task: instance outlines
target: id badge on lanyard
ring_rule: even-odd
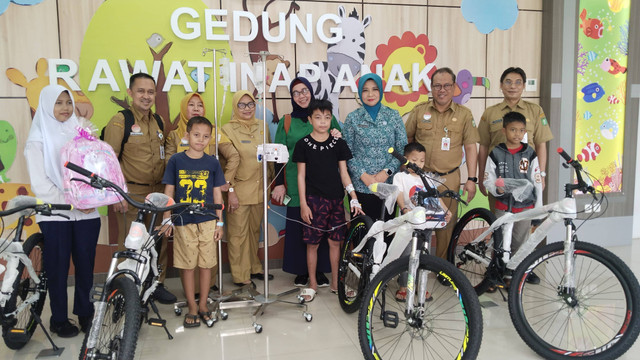
[[[444,151],[449,151],[450,149],[450,139],[448,135],[448,131],[447,127],[444,127],[445,135],[442,139],[441,146],[441,150]]]
[[[160,155],[160,159],[163,160],[165,159],[165,151],[164,147],[162,143],[163,138],[163,134],[162,131],[158,130],[157,133],[157,135],[161,142],[159,150]]]

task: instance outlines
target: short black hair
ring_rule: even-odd
[[[211,122],[206,118],[202,116],[195,116],[188,120],[186,130],[188,132],[190,132],[193,126],[193,125],[200,124],[208,125],[211,131],[213,130],[213,126]]]
[[[133,90],[133,85],[136,79],[149,79],[153,81],[154,85],[156,84],[155,80],[153,77],[146,73],[139,72],[130,76],[129,83],[129,89]]]
[[[315,110],[320,110],[323,114],[325,111],[329,111],[332,115],[333,106],[332,103],[328,100],[314,100],[316,99],[312,100],[308,106],[307,110],[308,112],[308,116],[312,116],[312,115]]]
[[[404,148],[404,155],[407,156],[412,152],[415,151],[422,152],[426,152],[426,151],[425,147],[421,144],[417,142],[412,142],[407,144]]]
[[[441,67],[443,68],[438,68],[431,76],[431,82],[433,83],[434,76],[441,73],[446,73],[451,75],[454,83],[455,83],[456,79],[456,76],[452,70],[448,67]]]
[[[524,115],[520,113],[511,111],[513,112],[511,112],[506,113],[503,117],[503,128],[506,128],[508,124],[515,122],[519,122],[525,125],[526,128],[526,119]]]
[[[511,73],[515,73],[521,76],[524,83],[525,81],[526,83],[526,75],[524,71],[524,70],[519,67],[509,67],[503,72],[500,78],[500,83],[502,84],[507,75]]]

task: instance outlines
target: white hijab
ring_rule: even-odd
[[[71,92],[66,88],[60,85],[49,85],[42,89],[39,100],[39,105],[36,111],[30,131],[26,143],[37,142],[42,144],[45,175],[62,191],[64,189],[63,184],[63,180],[61,158],[61,149],[67,142],[75,137],[79,133],[76,129],[80,124],[75,114],[75,104]],[[73,112],[69,119],[64,122],[58,121],[54,116],[54,107],[58,98],[63,91],[67,91],[72,101],[73,108]]]

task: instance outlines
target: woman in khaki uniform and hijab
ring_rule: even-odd
[[[225,176],[230,182],[228,193],[227,218],[228,253],[232,278],[235,285],[240,286],[251,283],[251,277],[260,278],[263,272],[263,268],[258,256],[258,243],[260,234],[263,211],[263,187],[262,164],[257,161],[257,146],[263,143],[263,121],[255,118],[256,103],[255,99],[248,91],[238,91],[233,98],[233,115],[231,120],[222,127],[222,133],[228,137],[239,154],[240,159],[239,163],[233,164],[227,163],[225,167]],[[266,139],[270,139],[267,127]]]

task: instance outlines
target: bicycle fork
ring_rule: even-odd
[[[574,258],[575,242],[575,228],[571,220],[565,220],[566,232],[564,243],[564,275],[562,284],[558,291],[559,294],[569,306],[574,307],[579,304],[575,296]]]
[[[414,304],[416,280],[416,276],[417,274],[418,298],[418,305],[421,309],[419,311],[424,312],[423,306],[426,301],[426,294],[428,271],[426,270],[418,269],[420,261],[420,254],[422,253],[422,249],[418,249],[418,232],[414,231],[412,235],[411,244],[411,251],[409,259],[409,264],[407,280],[406,310],[405,315],[408,316],[411,321],[414,310]],[[423,245],[424,248],[428,249],[430,241],[426,239]]]

